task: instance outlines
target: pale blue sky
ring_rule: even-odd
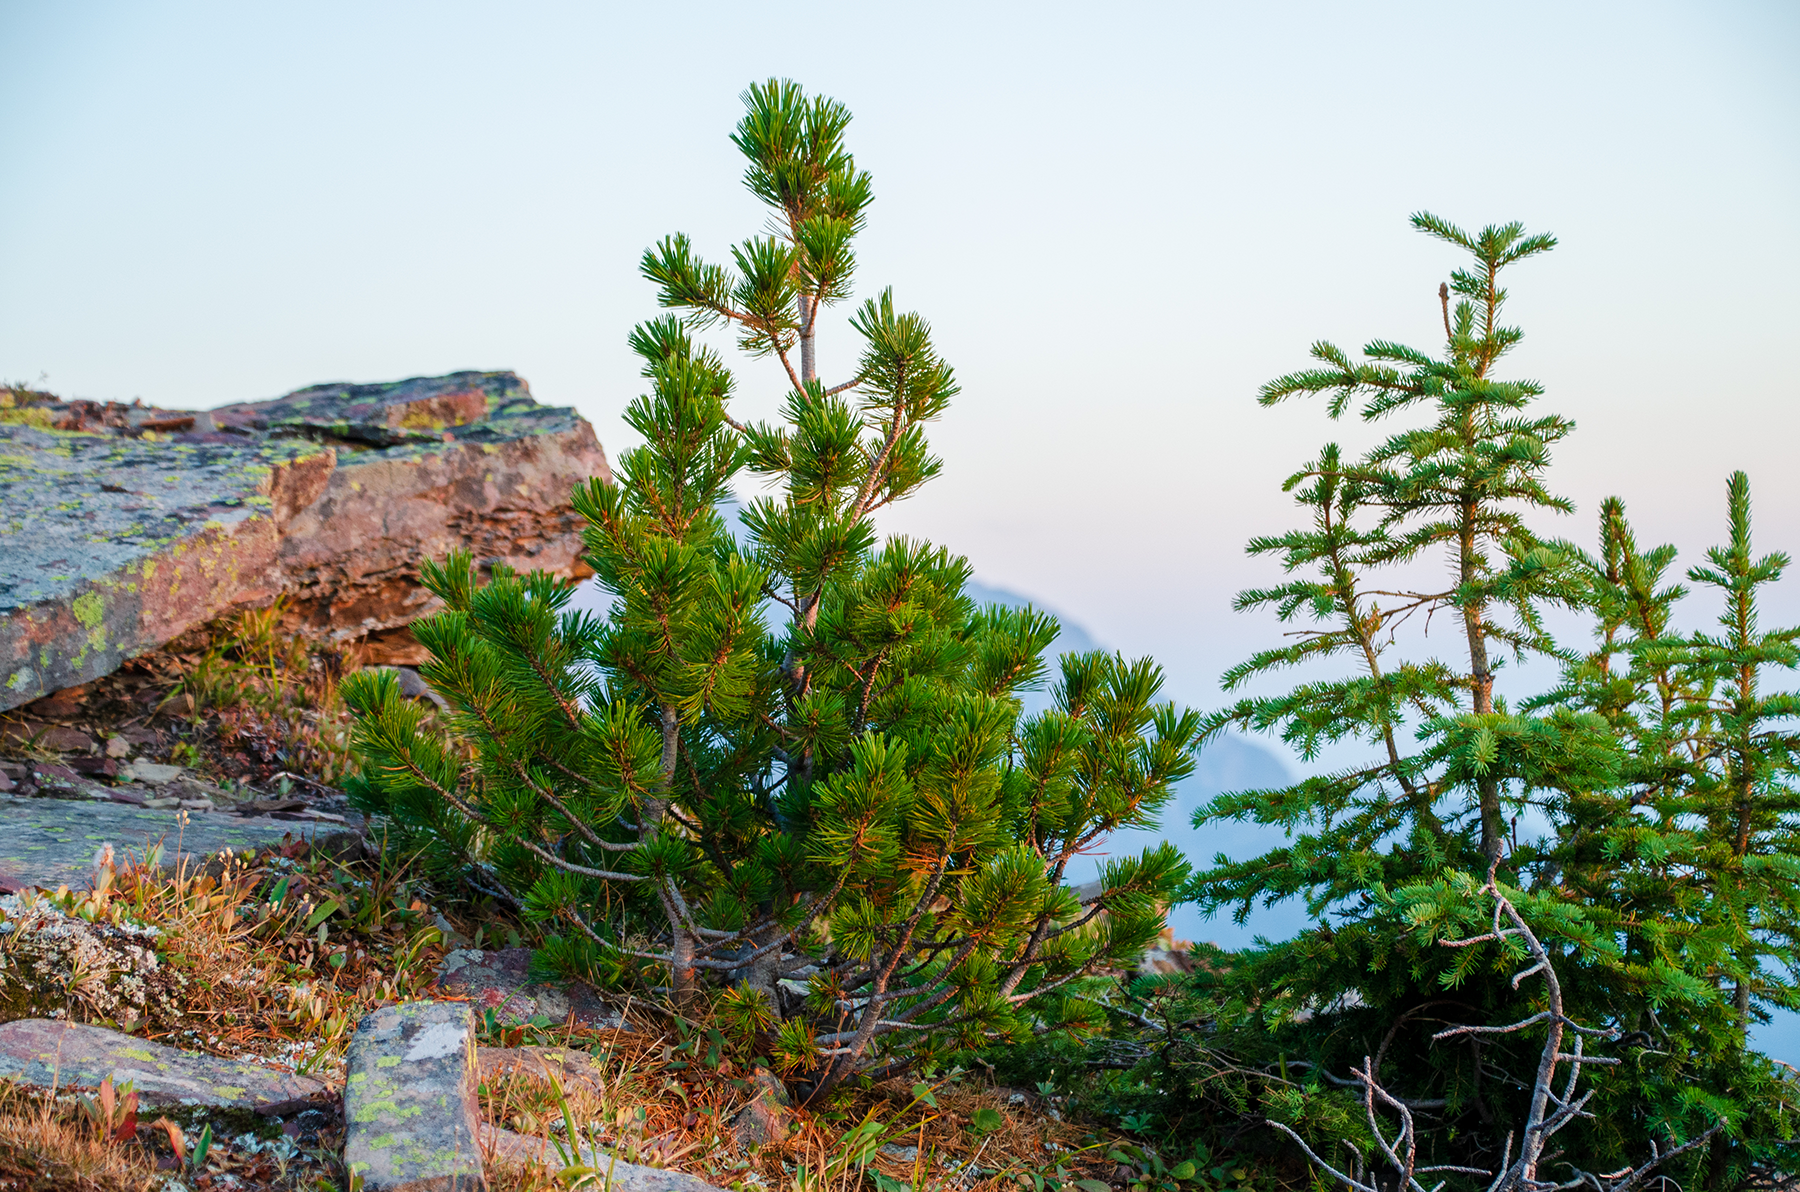
[[[635,259],[657,235],[685,229],[715,258],[761,222],[727,138],[746,81],[785,74],[852,106],[852,144],[877,186],[860,279],[931,318],[965,392],[934,436],[948,474],[885,522],[968,553],[983,578],[1066,609],[1106,642],[1165,661],[1177,695],[1210,703],[1218,671],[1269,637],[1270,626],[1231,615],[1230,593],[1269,574],[1241,557],[1243,539],[1289,522],[1278,479],[1332,433],[1315,407],[1258,411],[1255,385],[1300,363],[1312,338],[1436,340],[1436,287],[1455,260],[1405,226],[1418,207],[1470,224],[1517,218],[1562,237],[1562,249],[1517,271],[1513,313],[1529,333],[1517,360],[1581,426],[1554,474],[1584,511],[1561,531],[1585,536],[1596,499],[1619,490],[1652,534],[1695,550],[1715,538],[1726,471],[1751,470],[1766,544],[1800,546],[1800,405],[1788,357],[1800,318],[1800,8],[1750,3],[735,6],[65,3],[0,0],[0,375],[76,394],[205,407],[332,379],[372,380],[466,368],[516,368],[544,401],[577,405],[613,452],[626,443],[617,412],[639,386],[623,337],[653,306]],[[743,371],[744,412],[768,411],[780,393],[767,364]],[[834,376],[850,362],[849,339],[834,326],[822,354]]]

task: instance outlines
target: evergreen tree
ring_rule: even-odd
[[[593,482],[575,491],[597,584],[615,600],[603,619],[569,611],[566,585],[497,568],[483,584],[465,555],[424,571],[446,610],[414,628],[435,659],[423,672],[455,709],[449,733],[436,733],[382,676],[346,683],[365,768],[351,795],[410,845],[428,844],[445,875],[467,876],[544,926],[546,960],[623,981],[640,972],[684,1004],[710,995],[741,1037],[819,1097],[856,1071],[896,1071],[946,1049],[1097,1025],[1099,1010],[1079,990],[1091,973],[1130,961],[1154,935],[1187,867],[1168,845],[1106,864],[1098,897],[1084,905],[1064,882],[1068,864],[1119,827],[1149,826],[1191,764],[1200,718],[1161,700],[1158,668],[1098,653],[1062,658],[1052,710],[1025,719],[1016,692],[1043,681],[1056,622],[1033,609],[977,608],[964,593],[970,565],[941,547],[879,535],[871,516],[938,473],[923,431],[958,391],[924,320],[879,294],[850,319],[863,347],[856,375],[830,389],[817,380],[814,345],[821,309],[850,297],[854,240],[873,192],[842,142],[850,115],[839,105],[777,81],[750,88],[734,141],[749,160],[746,185],[771,208],[777,233],[734,248],[735,272],[700,261],[686,237],[670,236],[644,255],[643,271],[674,311],[631,335],[650,388],[626,412],[644,444],[622,454],[616,486]],[[780,360],[790,388],[777,422],[749,425],[730,415],[733,376],[690,327],[730,323],[747,354]],[[740,542],[719,510],[746,473],[768,491],[744,507]]]
[[[1625,945],[1617,963],[1587,975],[1591,1004],[1611,1006],[1622,1029],[1643,1041],[1635,1076],[1614,1094],[1615,1119],[1635,1120],[1640,1135],[1700,1126],[1724,1116],[1732,1129],[1712,1141],[1705,1186],[1726,1189],[1780,1161],[1779,1145],[1794,1132],[1779,1107],[1789,1093],[1767,1061],[1749,1050],[1748,1028],[1771,1007],[1796,1005],[1797,866],[1800,862],[1794,721],[1800,707],[1791,693],[1764,690],[1769,673],[1796,669],[1795,629],[1759,630],[1758,590],[1779,579],[1789,559],[1751,553],[1748,479],[1740,471],[1727,485],[1729,544],[1708,551],[1708,565],[1689,569],[1687,579],[1723,595],[1722,634],[1678,634],[1671,629],[1674,610],[1689,589],[1663,580],[1677,553],[1668,545],[1641,552],[1617,498],[1602,505],[1600,557],[1581,557],[1592,586],[1598,647],[1569,668],[1562,685],[1533,704],[1592,707],[1614,726],[1625,760],[1615,788],[1581,793],[1561,806],[1543,880],[1565,898],[1578,901]]]
[[[1461,1021],[1517,1018],[1518,998],[1482,950],[1445,951],[1435,940],[1471,932],[1481,874],[1505,852],[1510,821],[1560,792],[1610,787],[1619,753],[1603,718],[1577,709],[1517,714],[1494,691],[1500,652],[1556,654],[1540,622],[1546,604],[1579,602],[1584,585],[1563,554],[1532,531],[1527,514],[1570,510],[1543,482],[1552,449],[1573,427],[1564,417],[1532,411],[1542,386],[1499,376],[1497,366],[1522,335],[1503,323],[1502,271],[1555,245],[1513,223],[1472,234],[1425,213],[1412,224],[1472,258],[1438,293],[1446,342],[1438,354],[1383,340],[1366,345],[1361,362],[1328,342],[1312,348],[1319,365],[1264,385],[1263,405],[1301,394],[1327,394],[1334,419],[1356,404],[1364,421],[1406,420],[1358,459],[1331,445],[1287,483],[1308,515],[1305,529],[1251,541],[1251,553],[1277,555],[1293,579],[1239,596],[1239,608],[1272,607],[1284,622],[1301,622],[1288,645],[1259,653],[1226,675],[1228,690],[1291,666],[1345,660],[1349,674],[1307,681],[1281,694],[1245,698],[1207,719],[1209,734],[1234,727],[1279,733],[1309,759],[1328,745],[1362,740],[1377,751],[1369,762],[1314,776],[1284,790],[1231,792],[1201,808],[1195,823],[1242,817],[1285,828],[1287,845],[1240,863],[1221,857],[1185,891],[1208,910],[1305,897],[1317,925],[1294,939],[1226,958],[1194,984],[1216,1025],[1212,1045],[1242,1056],[1303,1057],[1312,1091],[1296,1100],[1266,1081],[1248,1080],[1237,1095],[1245,1108],[1274,1096],[1282,1114],[1322,1135],[1345,1127],[1330,1081],[1370,1054],[1404,1096],[1456,1107],[1463,1135],[1453,1154],[1460,1160],[1498,1159],[1504,1139],[1482,1135],[1480,1122],[1506,1119],[1515,1084],[1493,1075],[1536,1060],[1528,1040],[1477,1037],[1468,1049],[1432,1049],[1427,1040],[1448,999]],[[1557,946],[1605,949],[1610,944],[1578,911],[1508,892],[1520,906],[1550,917]],[[1416,654],[1402,632],[1453,616],[1459,648],[1447,657]],[[1421,590],[1405,580],[1438,559],[1448,566],[1449,583]],[[1515,849],[1502,863],[1509,891],[1532,860]]]
[[[1537,536],[1525,515],[1570,509],[1544,485],[1550,450],[1572,426],[1530,409],[1541,387],[1496,376],[1494,366],[1521,334],[1501,324],[1500,270],[1555,243],[1512,224],[1472,236],[1427,214],[1413,225],[1475,258],[1439,292],[1447,348],[1440,356],[1378,340],[1359,363],[1328,343],[1312,349],[1322,366],[1265,385],[1265,405],[1298,393],[1330,393],[1333,418],[1359,398],[1364,419],[1419,416],[1355,460],[1333,445],[1286,482],[1308,517],[1303,529],[1251,541],[1250,553],[1278,556],[1291,578],[1237,599],[1299,625],[1285,645],[1258,653],[1224,677],[1228,690],[1290,666],[1344,660],[1349,672],[1240,701],[1207,719],[1207,733],[1234,727],[1279,733],[1307,759],[1334,743],[1364,741],[1374,758],[1276,791],[1231,792],[1200,809],[1197,824],[1233,816],[1284,827],[1289,843],[1248,861],[1219,860],[1185,887],[1208,910],[1303,896],[1317,922],[1295,939],[1222,955],[1177,994],[1175,1012],[1210,1025],[1162,1061],[1173,1084],[1203,1091],[1194,1110],[1275,1117],[1323,1146],[1369,1145],[1343,1075],[1372,1056],[1372,1076],[1442,1123],[1419,1132],[1420,1162],[1498,1165],[1507,1143],[1490,1128],[1515,1116],[1539,1056],[1525,1033],[1469,1035],[1455,1048],[1430,1042],[1444,1022],[1516,1022],[1544,1009],[1513,982],[1505,948],[1438,946],[1484,931],[1480,876],[1496,863],[1504,896],[1530,920],[1559,972],[1571,1021],[1615,1031],[1613,1066],[1587,1069],[1593,1117],[1563,1137],[1588,1171],[1630,1166],[1725,1119],[1729,1127],[1667,1174],[1723,1188],[1767,1165],[1786,1136],[1783,1082],[1744,1042],[1753,1006],[1794,1004],[1794,697],[1762,689],[1769,669],[1795,666],[1795,632],[1758,629],[1754,597],[1787,564],[1784,556],[1752,558],[1744,478],[1731,481],[1731,541],[1688,577],[1727,595],[1721,635],[1680,635],[1670,625],[1685,588],[1669,582],[1673,548],[1640,549],[1618,501],[1602,506],[1599,554]],[[1561,685],[1511,709],[1494,684],[1502,650],[1561,660]],[[1597,622],[1594,650],[1580,657],[1559,649],[1542,629],[1541,610],[1552,603],[1587,610]],[[1460,647],[1451,657],[1418,654],[1403,630],[1436,613],[1454,614]],[[1402,581],[1435,553],[1452,582],[1422,591]]]

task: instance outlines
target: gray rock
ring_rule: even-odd
[[[627,1162],[598,1147],[584,1145],[568,1156],[601,1171],[611,1192],[721,1192],[717,1187],[694,1175]],[[548,1140],[485,1125],[481,1128],[483,1149],[497,1164],[540,1165],[554,1171],[563,1167],[563,1157]]]
[[[603,1070],[589,1053],[570,1048],[550,1046],[529,1046],[506,1048],[482,1046],[477,1048],[477,1063],[480,1079],[485,1082],[510,1077],[522,1077],[547,1083],[551,1077],[566,1091],[581,1088],[597,1096],[605,1094],[606,1084]]]
[[[29,886],[53,889],[61,885],[87,886],[96,855],[103,846],[111,844],[120,863],[140,859],[160,841],[162,863],[166,868],[185,858],[190,866],[203,863],[228,848],[235,852],[266,849],[289,839],[305,838],[324,844],[347,834],[341,826],[215,814],[183,813],[109,802],[97,803],[50,799],[21,799],[0,795],[0,888],[14,890]]]
[[[432,689],[422,676],[414,668],[403,666],[370,668],[378,670],[392,670],[396,676],[400,692],[403,697],[410,699],[426,698],[442,709],[448,709],[449,705],[445,698]]]
[[[346,1166],[369,1192],[471,1192],[486,1189],[480,1145],[472,1017],[466,1004],[423,1001],[383,1007],[362,1018],[348,1047],[344,1101]]]
[[[185,772],[183,767],[139,760],[131,763],[119,776],[122,782],[140,782],[153,786],[160,786],[171,783],[181,778]]]
[[[40,1019],[23,1019],[0,1025],[0,1076],[40,1088],[96,1087],[110,1075],[116,1088],[129,1080],[144,1106],[191,1105],[281,1114],[315,1106],[331,1090],[321,1081],[248,1063],[188,1052],[100,1027]]]
[[[577,1022],[591,1027],[631,1030],[630,1024],[589,985],[578,981],[548,983],[529,980],[529,948],[496,950],[460,949],[447,954],[440,968],[437,987],[452,996],[469,999],[478,1015],[492,1009],[500,1022],[514,1025],[541,1015],[560,1023],[573,1016]]]
[[[579,518],[568,501],[573,484],[611,473],[590,425],[571,410],[539,406],[516,374],[470,372],[384,384],[315,386],[275,400],[212,410],[209,426],[194,414],[7,392],[0,423],[0,646],[0,711],[106,675],[124,662],[234,608],[289,596],[286,628],[334,642],[399,630],[437,604],[417,583],[418,561],[467,547],[484,563],[583,575]]]

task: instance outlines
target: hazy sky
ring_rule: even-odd
[[[762,222],[728,138],[747,81],[787,75],[852,107],[851,145],[877,185],[859,280],[929,317],[965,391],[933,436],[947,475],[884,522],[968,553],[982,578],[1068,610],[1104,641],[1164,660],[1178,695],[1210,702],[1217,673],[1269,636],[1270,626],[1229,613],[1230,593],[1270,574],[1241,555],[1243,539],[1290,522],[1278,480],[1334,432],[1315,406],[1259,411],[1255,385],[1302,363],[1310,340],[1389,337],[1437,345],[1436,287],[1457,259],[1406,227],[1421,207],[1469,225],[1514,219],[1561,236],[1562,248],[1515,271],[1512,314],[1529,335],[1515,359],[1580,426],[1552,475],[1583,511],[1559,530],[1587,538],[1597,498],[1619,491],[1650,534],[1694,551],[1717,538],[1726,471],[1751,471],[1764,544],[1800,547],[1800,382],[1789,362],[1800,320],[1800,7],[1749,3],[728,6],[724,5],[0,3],[0,376],[83,396],[197,406],[271,396],[313,382],[511,367],[547,402],[576,405],[614,453],[627,442],[617,413],[640,386],[624,336],[655,309],[636,258],[655,237],[682,229],[715,259]],[[780,396],[773,365],[744,368],[741,413],[766,413]],[[839,320],[822,346],[825,372],[843,376],[854,349]]]

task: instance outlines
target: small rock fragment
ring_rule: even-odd
[[[131,745],[126,739],[120,736],[111,736],[106,742],[104,753],[107,757],[113,759],[125,759],[129,754]]]
[[[458,950],[447,954],[441,965],[437,986],[450,995],[471,1000],[478,1014],[492,1009],[500,1022],[508,1024],[528,1021],[540,1014],[560,1023],[572,1015],[577,1022],[593,1027],[630,1030],[629,1023],[590,986],[580,981],[546,983],[529,980],[530,948],[496,950]]]
[[[790,1103],[785,1088],[777,1077],[766,1068],[756,1068],[751,1075],[751,1082],[756,1089],[754,1097],[737,1115],[732,1124],[733,1133],[741,1147],[761,1146],[785,1140],[789,1129]]]
[[[127,781],[141,782],[153,786],[165,785],[181,777],[185,771],[182,767],[139,760],[132,763],[120,776]]]
[[[382,1007],[359,1021],[346,1056],[348,1074],[344,1098],[345,1132],[344,1163],[368,1192],[485,1192],[476,1093],[472,1017],[465,1003],[421,1001]]]

